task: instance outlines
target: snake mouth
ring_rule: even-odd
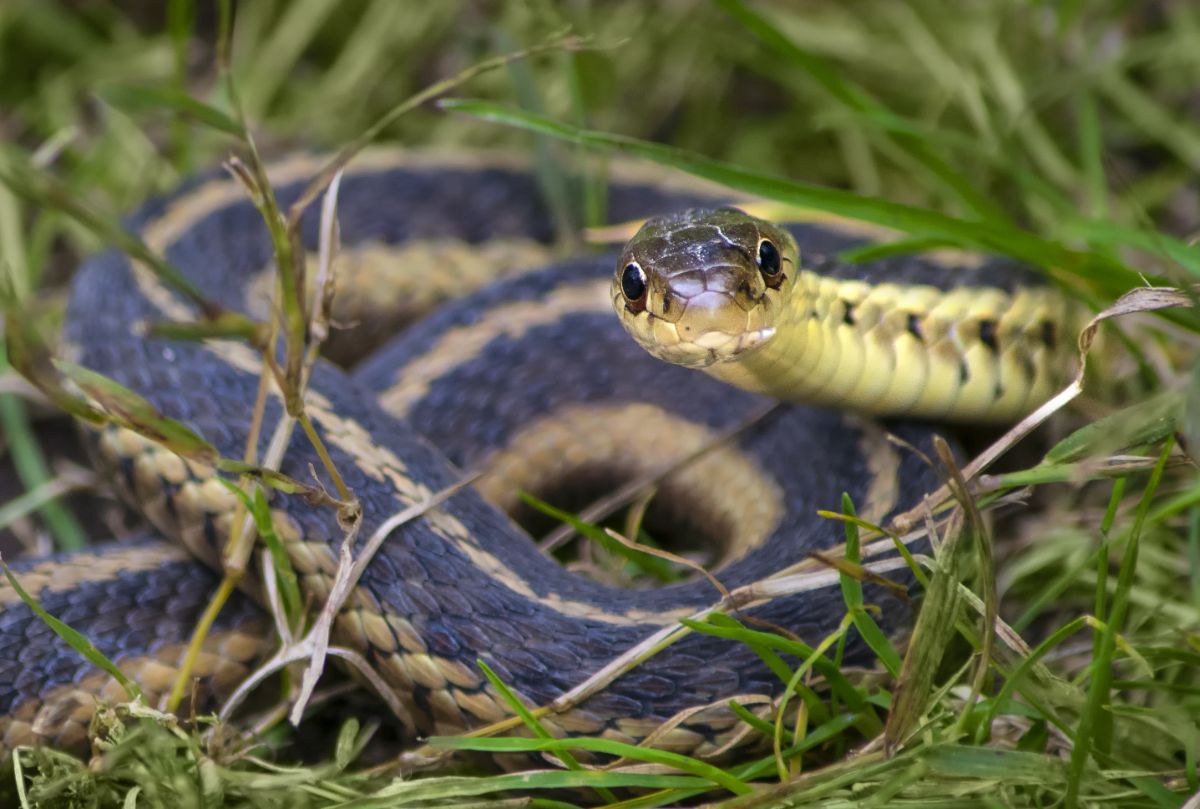
[[[715,365],[737,361],[768,343],[775,336],[776,328],[769,327],[733,332],[717,329],[698,329],[664,320],[651,315],[638,320],[633,317],[621,317],[628,332],[642,348],[657,358],[670,363],[693,369],[704,369]]]
[[[711,331],[703,334],[691,343],[707,351],[709,359],[701,367],[738,360],[748,353],[762,347],[775,335],[776,330],[773,326],[733,335],[728,335],[721,332]]]
[[[769,342],[777,331],[771,322],[775,308],[770,297],[772,290],[754,289],[745,283],[735,292],[710,289],[687,295],[678,283],[665,288],[662,292],[648,292],[646,305],[639,312],[628,305],[620,284],[614,280],[612,292],[613,305],[625,329],[643,349],[658,359],[685,367],[699,369],[738,360]]]

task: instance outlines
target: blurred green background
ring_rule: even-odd
[[[1200,9],[1187,2],[1013,2],[1009,0],[887,0],[762,2],[748,7],[770,23],[765,32],[738,20],[742,3],[693,0],[661,2],[516,0],[512,2],[381,0],[244,0],[237,4],[232,61],[246,111],[268,155],[291,148],[332,146],[345,141],[411,93],[490,55],[537,43],[566,27],[591,39],[593,51],[545,55],[481,77],[456,94],[511,101],[567,121],[672,144],[755,168],[966,215],[1002,213],[1050,235],[1070,235],[1080,216],[1159,224],[1183,236],[1198,222],[1192,177],[1200,164],[1200,132],[1196,125],[1200,68]],[[215,10],[209,1],[129,2],[6,0],[0,7],[0,138],[32,150],[51,142],[64,147],[56,165],[78,192],[109,211],[121,211],[223,156],[230,145],[227,137],[152,109],[129,88],[177,88],[221,106],[214,59]],[[407,144],[528,144],[525,134],[425,108],[398,121],[384,136]],[[36,277],[63,223],[34,228],[26,256],[9,247],[2,255]],[[92,245],[71,230],[70,248]],[[6,201],[1,215],[12,221],[12,200]]]

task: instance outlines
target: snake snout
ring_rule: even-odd
[[[679,316],[674,320],[683,339],[688,339],[703,345],[721,335],[734,335],[742,333],[751,325],[748,321],[747,309],[738,304],[737,296],[722,290],[704,290],[683,300],[679,308]]]
[[[763,311],[755,305],[758,301],[741,286],[733,290],[721,289],[707,289],[688,298],[675,325],[680,340],[704,353],[707,365],[731,360],[763,342],[773,331],[763,321]]]

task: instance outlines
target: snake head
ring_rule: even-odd
[[[765,344],[774,335],[776,321],[795,278],[799,257],[798,245],[786,230],[734,208],[689,210],[647,221],[620,253],[611,287],[613,304],[624,327],[644,349],[662,360],[697,369],[732,360]]]

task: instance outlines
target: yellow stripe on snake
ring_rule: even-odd
[[[846,490],[867,519],[882,520],[932,487],[936,478],[915,455],[897,450],[877,423],[842,411],[799,405],[782,406],[726,444],[716,439],[765,405],[762,397],[650,357],[626,336],[613,313],[652,352],[757,391],[882,414],[959,419],[1009,419],[1034,406],[1058,379],[1056,346],[1072,329],[1062,298],[988,265],[953,269],[910,258],[847,266],[835,254],[862,240],[829,224],[800,224],[785,230],[718,206],[729,196],[716,189],[615,171],[608,197],[609,219],[620,222],[710,205],[649,223],[620,256],[585,255],[551,264],[551,221],[529,172],[507,159],[377,152],[362,156],[347,172],[340,195],[340,323],[365,322],[335,336],[334,354],[343,361],[360,345],[384,344],[350,373],[320,361],[307,388],[306,410],[362,510],[361,537],[475,469],[485,472],[477,485],[391,533],[336,619],[334,642],[360,652],[397,696],[400,724],[413,736],[459,733],[507,717],[509,709],[475,664],[481,658],[530,705],[546,705],[654,631],[715,602],[720,593],[703,577],[656,587],[621,587],[566,570],[513,521],[523,489],[571,509],[631,479],[655,473],[715,442],[718,446],[664,481],[646,518],[650,531],[708,541],[707,563],[726,588],[747,584],[840,543],[842,528],[815,516],[818,508],[837,509]],[[208,468],[127,431],[109,428],[86,436],[97,463],[160,535],[21,565],[17,575],[48,610],[78,628],[158,701],[170,685],[194,622],[212,593],[215,568],[232,525],[236,496]],[[127,386],[234,458],[243,456],[262,367],[256,351],[231,340],[177,341],[146,336],[147,323],[195,320],[196,311],[140,264],[110,251],[88,262],[74,279],[63,350],[68,357]],[[740,722],[725,704],[734,695],[776,695],[782,685],[751,648],[716,637],[690,633],[572,709],[545,718],[552,731],[639,741],[679,712],[700,707],[655,743],[703,757],[733,740]],[[239,183],[214,174],[144,208],[131,221],[144,240],[224,308],[271,314],[270,237]],[[42,743],[79,750],[97,696],[120,700],[122,691],[68,648],[6,588],[0,590],[0,756],[17,744]],[[239,596],[220,615],[195,670],[201,710],[219,703],[271,645],[269,622],[249,598]],[[312,604],[327,597],[342,533],[331,510],[276,492],[271,503],[273,521]],[[745,613],[814,644],[837,626],[845,610],[838,589],[831,587],[773,601]],[[284,457],[282,472],[334,489],[310,444],[297,434]],[[293,157],[270,172],[283,205],[295,198],[319,162]],[[466,293],[385,343],[382,319]],[[884,588],[867,588],[886,629],[903,624],[907,610]],[[888,428],[917,446],[928,446],[931,427],[889,422]],[[272,393],[257,452],[261,456],[283,407]],[[316,214],[304,227],[306,248],[316,249]],[[866,660],[862,643],[850,642],[848,661]]]

